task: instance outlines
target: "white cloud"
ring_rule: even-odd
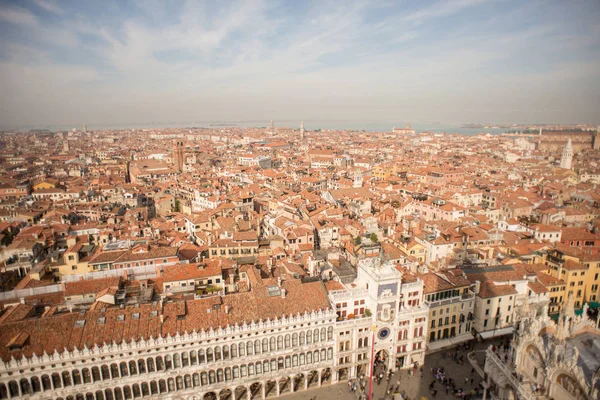
[[[38,22],[34,15],[28,10],[24,8],[16,6],[10,6],[4,5],[0,7],[0,21],[3,21],[7,23],[20,25],[31,26],[36,26]]]
[[[55,1],[51,0],[34,0],[34,3],[39,7],[51,13],[53,13],[59,15],[63,15],[64,11]]]

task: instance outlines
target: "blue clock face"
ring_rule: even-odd
[[[389,328],[382,328],[378,333],[378,338],[381,340],[387,339],[389,337],[390,333],[390,332]]]

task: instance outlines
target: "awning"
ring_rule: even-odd
[[[593,309],[599,308],[600,304],[599,302],[588,302],[589,307]]]
[[[514,327],[510,326],[510,327],[501,328],[499,329],[481,332],[478,334],[484,339],[506,335],[511,334],[512,334],[514,330]]]

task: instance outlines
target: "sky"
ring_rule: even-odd
[[[38,0],[0,1],[0,126],[80,124],[116,124],[157,122],[307,120],[359,122],[378,121],[439,121],[447,123],[489,122],[494,123],[600,123],[600,0],[444,0],[438,1],[338,0],[334,1],[222,0],[218,1],[116,0]]]

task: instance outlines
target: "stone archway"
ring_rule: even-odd
[[[319,377],[318,372],[315,370],[311,371],[310,371],[307,376],[308,386],[309,388],[318,385],[318,381]]]
[[[265,383],[265,397],[269,397],[271,396],[276,397],[278,396],[277,389],[277,382],[273,380],[270,380]]]
[[[323,370],[321,374],[321,382],[322,386],[324,384],[332,383],[332,370],[331,368],[327,368]]]
[[[228,388],[221,390],[219,393],[219,400],[232,400],[232,391],[229,389]]]
[[[253,399],[261,399],[262,397],[262,384],[259,382],[255,382],[250,385],[250,398]]]
[[[553,382],[551,396],[555,398],[564,398],[566,393],[572,398],[578,400],[585,400],[588,398],[585,390],[581,386],[577,379],[567,372],[563,371],[556,374],[556,378]]]
[[[205,394],[202,399],[205,400],[217,400],[217,395],[213,392],[209,392]]]
[[[349,375],[349,373],[348,368],[340,368],[337,373],[338,373],[338,381],[340,381],[348,379]]]
[[[288,377],[284,377],[279,379],[279,393],[282,394],[287,392],[291,392],[291,385],[290,378]]]
[[[247,397],[247,388],[244,386],[237,386],[234,392],[234,400],[245,400]]]
[[[295,392],[299,390],[304,388],[305,377],[304,374],[301,373],[294,376],[292,383],[293,392]]]

